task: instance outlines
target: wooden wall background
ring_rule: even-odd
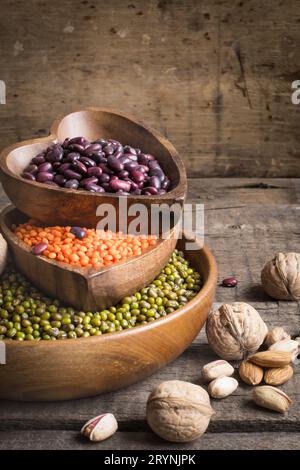
[[[208,0],[204,1],[190,0],[51,0],[0,0],[0,79],[5,81],[7,86],[7,105],[0,105],[0,147],[25,139],[45,135],[54,117],[88,105],[106,106],[129,112],[161,131],[173,142],[184,159],[191,177],[221,176],[300,177],[299,145],[300,141],[299,123],[300,107],[291,103],[291,82],[300,78],[300,2],[296,0]]]

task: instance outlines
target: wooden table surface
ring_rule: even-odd
[[[250,400],[251,388],[242,383],[233,395],[222,400],[212,400],[212,405],[216,412],[212,419],[207,432],[201,439],[186,445],[171,444],[163,441],[150,431],[145,420],[145,406],[148,395],[154,386],[164,380],[177,379],[200,383],[200,370],[202,365],[217,358],[207,344],[205,333],[201,332],[194,342],[181,357],[148,379],[118,392],[82,400],[52,403],[23,403],[4,401],[0,402],[0,449],[152,449],[300,449],[300,366],[295,366],[295,376],[283,388],[295,401],[287,414],[283,415],[257,408]],[[292,334],[298,334],[300,329],[300,310],[297,302],[278,302],[265,296],[260,284],[260,271],[265,261],[277,251],[300,251],[300,179],[217,178],[199,179],[189,179],[189,201],[205,203],[205,224],[206,242],[212,249],[219,267],[219,280],[233,274],[240,281],[236,289],[217,288],[216,305],[222,302],[243,301],[251,303],[259,312],[270,327],[280,325]],[[84,422],[94,416],[104,412],[113,412],[119,423],[119,431],[110,439],[102,443],[93,444],[81,438],[79,431]],[[8,202],[2,192],[0,205],[5,206]]]

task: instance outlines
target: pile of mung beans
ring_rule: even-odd
[[[182,255],[184,254],[176,249],[173,253],[168,263],[151,284],[132,295],[125,298],[115,306],[96,312],[88,312],[78,311],[70,307],[63,306],[59,300],[48,298],[29,282],[10,265],[0,278],[0,339],[20,340],[55,340],[95,336],[120,331],[151,322],[173,312],[193,298],[201,288],[201,276]]]

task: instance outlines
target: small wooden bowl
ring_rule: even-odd
[[[173,313],[151,323],[120,332],[94,337],[53,341],[4,341],[6,348],[6,364],[0,366],[0,399],[31,401],[62,400],[86,397],[116,390],[143,379],[176,358],[189,346],[200,330],[205,322],[212,304],[217,280],[217,270],[215,260],[209,249],[198,244],[194,250],[185,251],[185,255],[201,274],[204,282],[202,289],[190,302]],[[178,248],[184,250],[185,239],[178,241]]]
[[[28,220],[28,217],[12,206],[8,206],[0,215],[0,228],[4,237],[8,243],[12,256],[17,267],[31,282],[51,297],[59,299],[67,304],[86,311],[102,309],[115,304],[124,297],[132,294],[152,281],[167,262],[176,245],[177,240],[174,235],[174,228],[170,231],[165,239],[159,239],[156,245],[145,250],[142,255],[132,257],[128,261],[115,264],[111,266],[99,269],[87,268],[77,268],[66,263],[56,262],[43,256],[37,256],[32,253],[30,248],[13,233],[10,228],[14,224],[18,225]]]
[[[183,204],[187,189],[187,182],[185,169],[182,161],[172,144],[158,133],[143,126],[132,118],[126,115],[101,108],[88,108],[68,115],[54,122],[51,128],[51,134],[47,137],[21,142],[2,150],[0,158],[0,176],[5,192],[16,207],[24,213],[49,225],[63,224],[80,225],[95,227],[100,218],[96,216],[96,209],[101,203],[112,204],[118,210],[120,197],[115,194],[106,193],[102,194],[93,193],[83,190],[74,190],[52,187],[44,184],[23,179],[20,175],[33,157],[52,143],[81,135],[91,140],[98,138],[110,138],[119,139],[122,143],[141,148],[145,152],[155,155],[172,183],[172,189],[166,194],[159,196],[137,196],[131,195],[126,197],[128,208],[134,203],[142,203],[149,209],[152,204],[165,203],[169,205],[176,203]]]

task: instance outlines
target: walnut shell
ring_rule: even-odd
[[[209,343],[213,350],[221,357],[228,360],[237,360],[246,359],[248,355],[252,354],[256,352],[265,339],[268,329],[258,312],[249,304],[241,302],[236,302],[232,304],[223,304],[220,308],[209,315],[206,325],[206,331]]]
[[[194,440],[203,435],[207,428],[211,417],[214,412],[211,406],[208,393],[200,386],[186,382],[177,380],[163,382],[153,390],[148,399],[147,404],[147,422],[153,431],[165,440],[173,442],[188,442]]]
[[[300,300],[300,254],[291,252],[289,253],[277,253],[274,258],[266,263],[261,273],[261,279],[263,287],[266,293],[275,299],[284,300]]]

